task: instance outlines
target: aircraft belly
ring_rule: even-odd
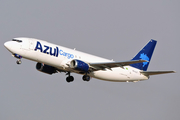
[[[91,73],[91,76],[95,78],[107,81],[121,82],[125,82],[130,81],[128,82],[135,81],[145,80],[149,78],[143,75],[138,74],[134,74],[126,70],[119,68],[118,69],[114,69],[111,71],[112,70],[101,71],[103,70],[97,71],[93,71],[95,72]]]
[[[121,81],[126,80],[126,81],[130,79],[130,76],[129,76],[123,72],[122,72],[120,68],[119,71],[115,70],[111,71],[111,70],[102,71],[104,70],[94,71],[93,73],[93,77],[103,80],[112,81]]]

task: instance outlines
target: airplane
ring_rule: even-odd
[[[46,41],[41,40],[33,38],[20,37],[18,38],[14,38],[10,41],[4,43],[5,48],[12,53],[12,56],[18,59],[16,63],[21,64],[22,63],[21,59],[23,58],[37,62],[36,69],[41,72],[51,75],[55,73],[61,72],[65,72],[67,76],[66,81],[70,82],[74,81],[74,77],[70,73],[77,73],[83,75],[82,79],[85,81],[88,81],[92,78],[108,81],[117,82],[136,82],[146,80],[152,75],[164,74],[169,73],[175,73],[175,71],[147,71],[153,52],[157,42],[156,40],[151,39],[147,44],[133,59],[126,61],[117,61],[117,62],[93,55],[78,51],[75,49],[71,49],[53,44]]]

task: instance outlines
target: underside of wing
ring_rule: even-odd
[[[106,68],[111,70],[111,68],[118,67],[124,68],[123,67],[123,66],[127,66],[128,65],[138,63],[147,62],[149,61],[143,60],[132,60],[130,61],[115,62],[111,62],[97,63],[91,63],[89,64],[92,69],[95,70],[102,70],[106,69]]]
[[[143,74],[147,76],[152,75],[164,74],[171,73],[175,73],[175,71],[142,71],[141,74]]]

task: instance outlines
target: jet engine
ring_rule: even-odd
[[[79,71],[87,73],[89,69],[89,65],[86,63],[80,60],[74,59],[76,60],[73,60],[70,62],[70,66],[72,69],[79,70]]]
[[[56,73],[56,68],[55,68],[51,66],[40,63],[37,63],[36,65],[36,69],[41,72],[42,72],[52,75],[54,73]]]

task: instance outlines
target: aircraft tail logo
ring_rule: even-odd
[[[151,58],[155,47],[157,42],[158,41],[154,40],[151,39],[147,45],[131,60],[138,60],[142,59],[143,60],[147,60],[148,62],[139,63],[133,64],[131,66],[144,71],[147,71]]]
[[[140,56],[140,58],[143,60],[145,60],[149,61],[149,57],[145,54],[143,52]],[[146,64],[147,65],[148,62],[143,62],[143,68]]]

